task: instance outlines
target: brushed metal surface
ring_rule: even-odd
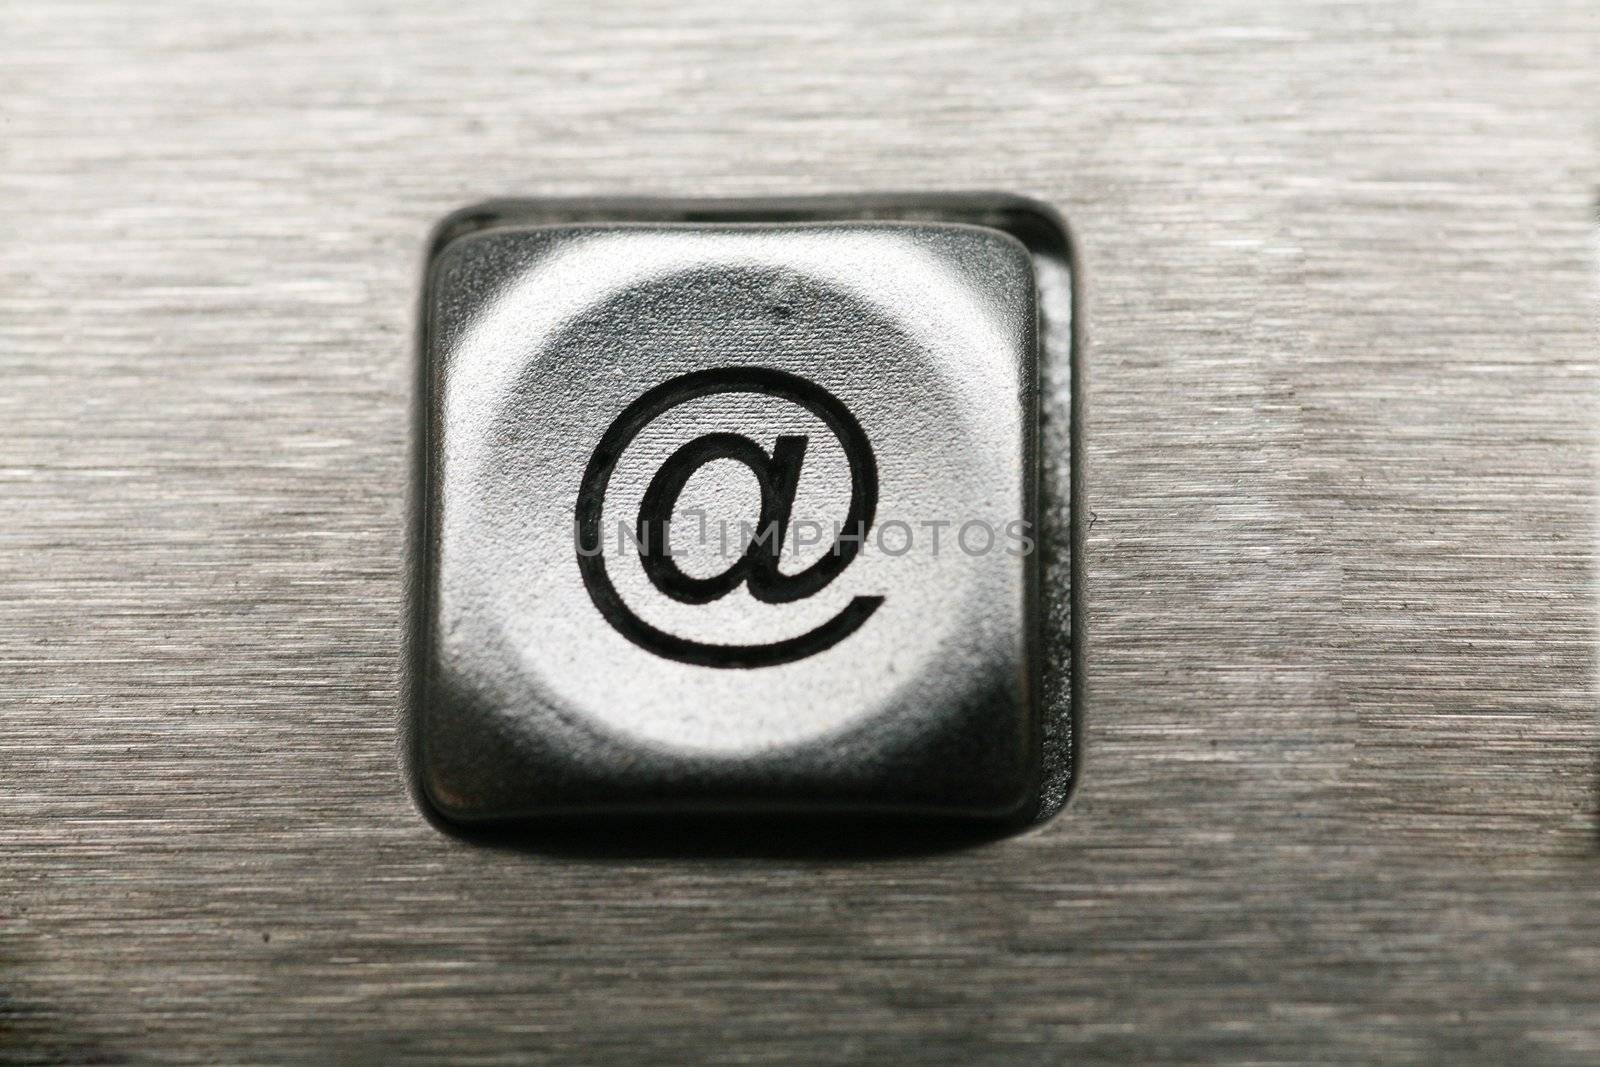
[[[838,1061],[875,1058],[1593,1062],[1600,1054],[1594,550],[1596,11],[1593,4],[1347,3],[809,4],[802,10],[703,2],[420,7],[57,4],[9,5],[0,44],[1,663],[0,1046],[12,1060],[579,1059]],[[448,209],[491,195],[777,195],[907,188],[1023,190],[1060,207],[1076,228],[1089,342],[1088,737],[1081,784],[1068,810],[1036,832],[978,847],[883,858],[736,848],[699,860],[571,842],[541,851],[462,844],[423,824],[398,784],[394,749],[409,353],[422,232]]]
[[[416,645],[415,765],[426,802],[449,818],[469,822],[579,810],[888,811],[1030,819],[1039,805],[1037,502],[1038,341],[1035,269],[1027,245],[998,229],[936,223],[624,224],[598,211],[600,224],[483,228],[448,241],[431,263],[426,301],[427,493],[412,566],[422,569]],[[656,517],[650,501],[679,456],[709,441],[722,459],[692,462]],[[666,540],[680,584],[736,578],[706,595],[681,595],[649,567]],[[775,581],[739,562],[759,550]]]

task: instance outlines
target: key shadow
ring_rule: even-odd
[[[424,810],[431,824],[447,835],[476,846],[551,857],[586,860],[709,859],[798,860],[842,862],[869,862],[958,852],[1009,837],[1032,821],[948,820],[939,821],[891,816],[758,816],[697,814],[676,816],[610,815],[549,817],[509,826],[465,827],[443,821],[435,812]]]

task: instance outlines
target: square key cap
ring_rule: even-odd
[[[423,407],[409,717],[415,776],[428,802],[449,821],[472,823],[588,813],[881,813],[1007,818],[1038,804],[1040,777],[1036,567],[1038,300],[1034,263],[1021,241],[997,228],[936,222],[503,224],[457,235],[435,249],[424,296]]]

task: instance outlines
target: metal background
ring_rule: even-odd
[[[379,6],[86,5],[26,0],[6,6],[0,44],[0,546],[0,965],[5,1055],[23,1059],[551,1058],[866,1058],[1594,1061],[1600,1052],[1600,841],[1597,837],[1593,210],[1599,26],[1596,5],[1143,3],[734,6],[726,3]],[[445,211],[489,195],[757,194],[980,187],[1030,192],[1063,208],[1079,240],[1089,344],[1087,750],[1079,793],[1064,814],[1031,835],[930,856],[717,853],[698,859],[583,843],[544,852],[463,844],[419,819],[400,784],[394,745],[409,351],[424,234]]]

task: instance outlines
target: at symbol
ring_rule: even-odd
[[[710,603],[746,583],[755,598],[766,603],[788,603],[809,597],[825,587],[853,561],[873,521],[877,500],[877,470],[871,447],[857,420],[838,399],[811,381],[780,371],[761,368],[725,368],[688,373],[655,387],[629,405],[603,435],[585,470],[577,500],[578,565],[591,599],[609,623],[632,642],[656,654],[680,662],[718,668],[752,668],[792,662],[829,648],[857,630],[884,601],[880,596],[856,596],[833,618],[802,635],[767,644],[715,644],[679,637],[647,623],[622,601],[608,575],[602,551],[601,513],[610,477],[624,450],[646,426],[672,408],[704,396],[723,393],[755,393],[779,397],[807,409],[828,427],[844,449],[851,476],[850,505],[839,536],[823,557],[796,575],[783,575],[776,567],[808,441],[805,436],[780,435],[770,455],[750,438],[734,433],[709,433],[682,446],[659,468],[644,496],[638,518],[641,561],[647,576],[665,594],[684,603]],[[700,579],[685,574],[666,551],[660,534],[690,476],[715,459],[732,459],[750,468],[762,490],[758,535],[738,561],[720,574]]]

